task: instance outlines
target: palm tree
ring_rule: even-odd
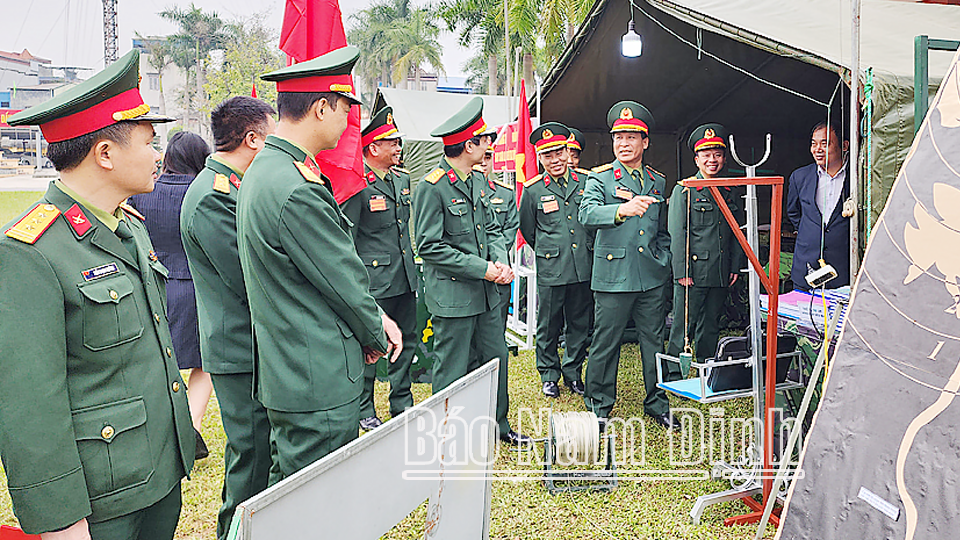
[[[499,58],[503,53],[503,0],[447,0],[440,4],[437,11],[447,24],[448,30],[453,31],[459,28],[459,42],[461,46],[468,47],[474,46],[478,56],[477,61],[468,62],[467,69],[472,71],[481,63],[480,57],[485,57],[487,84],[487,93],[495,96],[498,92],[500,79],[498,66]]]
[[[409,73],[413,70],[415,89],[420,90],[421,65],[427,63],[440,74],[445,74],[441,56],[441,49],[438,41],[439,29],[432,24],[433,13],[427,8],[412,10],[407,18],[395,21],[387,33],[388,39],[384,45],[383,51],[387,58],[393,58],[393,79],[395,83],[406,81],[409,89]]]
[[[385,56],[384,51],[390,40],[390,31],[396,21],[406,20],[410,13],[410,0],[382,0],[351,16],[351,27],[347,34],[348,42],[361,48],[361,54],[356,69],[361,78],[374,86],[378,83],[387,84],[391,82],[392,65],[396,59]]]
[[[191,3],[188,8],[170,7],[158,13],[161,17],[176,24],[179,28],[178,32],[167,37],[171,61],[185,71],[188,75],[193,74],[196,88],[190,109],[198,113],[196,117],[197,130],[201,131],[204,124],[199,114],[205,103],[203,87],[205,76],[205,61],[210,51],[220,48],[230,40],[231,30],[216,12],[205,12]],[[188,100],[191,93],[188,89]]]

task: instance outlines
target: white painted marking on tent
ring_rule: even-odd
[[[936,360],[936,356],[940,351],[944,345],[945,341],[938,341],[938,343],[933,352],[927,357],[932,360]]]
[[[895,521],[898,520],[900,513],[900,509],[885,500],[865,487],[861,486],[858,497],[866,502]]]

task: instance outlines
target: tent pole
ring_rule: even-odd
[[[850,221],[850,262],[849,275],[852,284],[859,268],[859,225],[861,209],[859,202],[861,192],[859,158],[859,96],[860,82],[859,78],[860,26],[860,0],[852,0],[851,30],[852,44],[850,95],[850,144],[849,153],[850,197],[855,212]]]
[[[510,49],[509,28],[509,0],[503,0],[504,6],[504,19],[505,57],[506,63],[505,70],[506,78],[510,79],[511,75]],[[505,85],[505,95],[508,97],[512,95],[511,88],[512,84],[512,80],[508,80]]]

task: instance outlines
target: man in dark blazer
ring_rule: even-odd
[[[827,284],[832,288],[850,285],[849,260],[850,212],[845,212],[844,207],[850,192],[848,168],[846,158],[849,145],[848,137],[837,126],[820,121],[811,131],[811,154],[816,162],[793,171],[789,181],[787,208],[787,216],[797,233],[791,276],[795,289],[810,290],[805,278],[810,271],[819,268],[821,259],[836,270],[838,276]]]

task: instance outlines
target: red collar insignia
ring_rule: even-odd
[[[367,174],[367,180],[370,184],[374,183],[376,179],[376,175],[373,171],[369,171]]]
[[[494,191],[495,191],[495,184],[492,179],[488,179],[488,184],[491,190]]]
[[[550,182],[550,178],[548,174],[545,173],[544,176],[544,184],[545,186],[549,186]]]
[[[571,177],[573,180],[574,181],[578,181],[578,177],[576,173],[577,172],[571,171]]]
[[[622,178],[622,172],[620,168],[616,168],[614,171],[614,175],[617,180],[618,178],[618,180]]]
[[[455,183],[457,180],[457,176],[453,169],[452,169],[447,172],[448,179],[449,178],[451,183]]]
[[[76,234],[81,237],[92,228],[88,219],[82,211],[78,204],[74,204],[71,208],[64,212],[64,215],[67,219],[68,224],[72,227]]]
[[[232,173],[229,178],[229,181],[233,184],[235,188],[239,189],[240,187],[241,181],[239,177],[234,173]]]
[[[307,156],[304,162],[307,167],[318,177],[321,177],[321,171],[319,167],[311,156]]]

